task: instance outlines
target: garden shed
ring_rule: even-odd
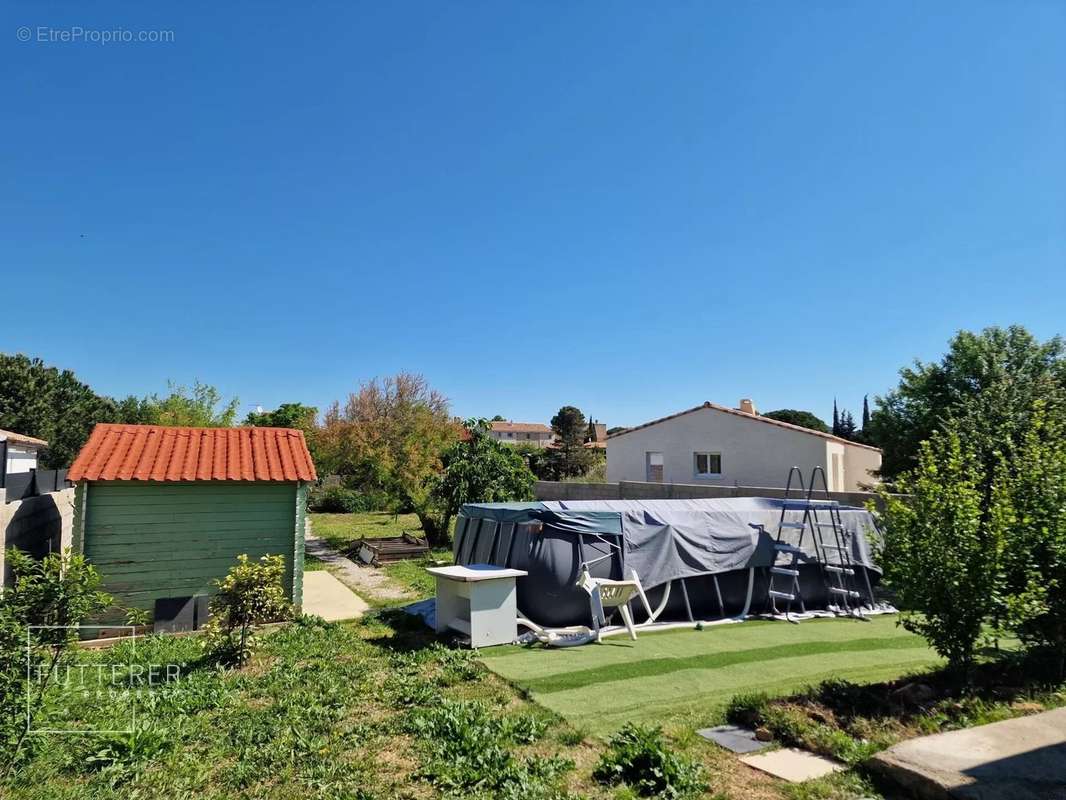
[[[206,618],[208,596],[214,591],[214,580],[223,577],[241,553],[253,558],[276,553],[285,559],[285,591],[295,605],[301,606],[306,497],[309,484],[317,477],[302,431],[278,428],[201,428],[140,425],[98,424],[68,472],[68,479],[76,483],[73,547],[95,565],[103,579],[103,588],[115,598],[106,622],[120,622],[126,609],[141,609],[151,614],[158,627],[197,628]]]

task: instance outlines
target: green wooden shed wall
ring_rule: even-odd
[[[110,624],[121,620],[125,609],[156,610],[156,601],[214,594],[216,580],[224,577],[242,553],[253,559],[270,554],[284,557],[284,587],[294,606],[302,606],[305,513],[308,485],[317,477],[302,432],[283,428],[207,428],[98,424],[67,474],[76,483],[73,544],[101,573],[104,589],[114,597],[115,606],[100,622]]]
[[[74,544],[97,568],[104,581],[103,589],[114,596],[116,606],[152,610],[157,599],[214,593],[214,580],[223,577],[241,553],[255,559],[270,553],[284,556],[286,592],[296,606],[301,606],[306,483],[204,482],[163,483],[124,481],[80,483],[75,496]]]

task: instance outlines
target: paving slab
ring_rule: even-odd
[[[834,772],[842,771],[845,767],[837,762],[802,750],[791,748],[784,748],[765,753],[746,756],[739,760],[754,768],[790,782],[797,783],[825,776]]]
[[[766,742],[758,740],[753,730],[733,725],[723,725],[710,728],[697,730],[698,735],[723,747],[735,753],[747,753],[756,752],[770,746],[772,742]]]
[[[870,759],[867,765],[915,795],[932,800],[1008,800],[1066,800],[1066,708],[967,729],[912,739],[894,746]]]
[[[317,570],[304,573],[303,584],[303,613],[311,615],[317,615],[328,621],[335,621],[359,618],[368,609],[368,604],[330,573],[324,570]]]

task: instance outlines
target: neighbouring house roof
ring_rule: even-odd
[[[38,438],[0,429],[0,441],[8,441],[14,443],[30,445],[41,447],[47,447],[48,442]]]
[[[492,431],[503,432],[526,433],[544,433],[551,434],[552,430],[550,427],[539,423],[505,422],[496,421],[491,423]]]
[[[750,414],[741,410],[727,407],[704,401],[704,404],[618,432],[608,436],[609,440],[683,416],[703,410],[708,409],[730,414],[750,420],[756,421],[834,441],[846,445],[881,452],[880,448],[855,442],[830,434],[777,420],[756,414]]]
[[[110,424],[102,423],[95,426],[91,435],[68,471],[67,478],[72,481],[144,480],[149,481],[310,481],[316,479],[316,472],[302,432],[294,429],[257,427],[231,428],[205,428]]]

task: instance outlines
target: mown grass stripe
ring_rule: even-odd
[[[549,693],[580,688],[585,686],[637,679],[694,669],[713,669],[747,663],[768,663],[776,660],[845,652],[849,653],[882,650],[927,649],[921,640],[897,637],[881,637],[836,641],[818,641],[785,644],[767,647],[702,654],[678,658],[658,658],[614,664],[519,681],[523,687],[535,693]]]

